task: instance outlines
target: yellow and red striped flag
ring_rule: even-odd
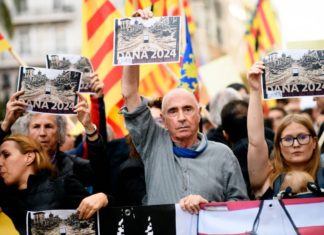
[[[104,87],[107,121],[112,127],[117,137],[121,137],[127,133],[125,127],[123,118],[119,111],[123,104],[123,100],[121,94],[121,86],[122,66],[112,67],[112,61],[113,57],[114,19],[121,17],[130,16],[134,11],[133,4],[143,8],[148,7],[153,1],[148,1],[144,0],[137,2],[130,0],[125,1],[124,9],[117,9],[112,1],[102,0],[83,0],[82,16],[83,32],[83,37],[82,54],[90,59],[94,69],[98,74],[100,78],[104,80]],[[165,65],[146,65],[141,67],[141,73],[140,92],[145,96],[163,96],[169,90],[176,86],[176,82],[171,74],[165,69]],[[179,72],[175,66],[169,65],[167,69],[175,73]]]
[[[11,45],[9,43],[0,32],[0,52],[11,49]]]
[[[130,16],[136,8],[144,8],[151,7],[153,3],[154,16],[173,15],[180,15],[180,8],[178,0],[125,0],[123,9],[117,8],[112,1],[102,0],[83,0],[82,14],[83,36],[82,54],[90,59],[95,70],[104,82],[104,89],[107,119],[108,122],[112,127],[117,137],[121,137],[127,133],[122,115],[118,113],[123,104],[123,100],[121,94],[121,85],[122,67],[113,67],[112,64],[113,55],[114,21],[115,18]],[[171,89],[176,87],[178,82],[177,80],[180,76],[180,64],[167,64],[159,65],[155,65],[142,65],[141,70],[140,93],[145,96],[162,96]],[[188,4],[184,4],[185,12],[189,12]]]
[[[280,34],[278,24],[276,18],[269,0],[258,0],[256,7],[248,26],[245,37],[247,45],[247,52],[245,58],[245,63],[247,68],[251,67],[253,63],[259,60],[263,54],[272,49],[276,46],[280,44]]]
[[[112,67],[113,51],[114,25],[114,19],[122,16],[121,12],[119,11],[111,1],[103,0],[83,0],[82,15],[82,27],[83,31],[82,54],[91,60],[94,69],[98,74],[100,79],[102,79],[104,83],[104,96],[106,107],[107,121],[112,127],[117,136],[122,136],[126,131],[122,122],[122,119],[118,113],[119,109],[122,105],[120,80],[122,75],[122,67]],[[125,3],[125,8],[127,7]]]

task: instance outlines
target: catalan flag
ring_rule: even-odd
[[[2,34],[0,32],[0,52],[11,49],[11,46],[8,41],[4,38]]]
[[[99,76],[104,81],[105,105],[107,116],[107,121],[112,127],[117,137],[121,137],[127,133],[122,115],[118,113],[123,104],[123,100],[121,94],[121,85],[122,67],[112,67],[113,51],[113,42],[114,18],[130,16],[137,8],[143,8],[152,7],[155,16],[173,15],[180,15],[182,6],[188,18],[189,25],[193,25],[189,4],[188,0],[181,1],[175,0],[124,0],[122,8],[115,6],[114,1],[102,0],[83,0],[82,17],[83,32],[82,36],[83,40],[82,50],[82,54],[90,59],[95,70]],[[180,76],[180,64],[165,64],[157,65],[141,65],[141,71],[140,92],[145,96],[162,96],[171,89],[177,87],[177,80]]]
[[[145,8],[155,1],[142,0],[138,1],[132,0],[127,0],[124,2],[123,9],[117,8],[112,1],[102,0],[83,0],[82,14],[83,34],[82,54],[91,60],[94,69],[98,74],[100,79],[104,80],[104,94],[105,106],[107,117],[107,121],[113,129],[116,136],[121,137],[127,133],[122,115],[118,113],[123,104],[123,100],[121,94],[121,85],[122,67],[112,67],[112,61],[113,57],[114,19],[121,17],[130,16],[134,11],[135,7]],[[141,73],[140,92],[145,96],[163,96],[169,90],[176,86],[176,82],[174,78],[178,77],[179,69],[179,65],[146,65],[141,67]]]
[[[120,81],[122,74],[122,67],[112,67],[113,51],[114,25],[114,19],[122,16],[121,12],[115,6],[111,1],[103,0],[83,0],[82,15],[82,27],[83,31],[82,36],[83,41],[82,44],[82,54],[90,59],[94,69],[98,74],[100,79],[102,79],[104,83],[104,87],[106,111],[108,115],[107,120],[114,130],[117,136],[121,136],[126,132],[122,120],[119,116],[118,112],[120,107],[122,106],[121,95],[121,86]],[[127,7],[125,3],[125,8]]]
[[[281,42],[279,29],[276,18],[269,0],[258,0],[255,10],[248,25],[245,37],[247,46],[247,52],[245,57],[246,67],[249,68],[257,61],[260,60],[261,55],[266,52],[272,49]]]
[[[141,73],[145,74],[145,70],[149,70],[143,77],[140,82],[139,93],[149,97],[162,97],[170,90],[177,86],[177,82],[176,77],[179,74],[174,72],[179,71],[179,64],[159,64],[157,65],[151,65],[150,64],[151,68],[146,65],[141,67]]]
[[[198,99],[199,88],[198,90],[198,75],[197,68],[195,62],[192,46],[190,33],[189,32],[189,28],[187,20],[186,21],[186,45],[181,65],[181,75],[180,82],[178,87],[181,87],[186,89],[194,93]]]

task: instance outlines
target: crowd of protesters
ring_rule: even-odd
[[[322,196],[320,188],[324,186],[324,177],[321,165],[321,148],[323,141],[323,128],[317,120],[321,120],[321,112],[324,108],[324,98],[316,97],[319,112],[290,109],[288,104],[280,103],[266,113],[261,98],[261,75],[264,70],[263,62],[256,62],[247,74],[248,88],[242,84],[232,84],[213,97],[209,105],[209,115],[204,117],[205,128],[202,128],[201,107],[193,94],[183,88],[177,88],[168,92],[162,99],[150,101],[139,93],[139,66],[124,66],[122,81],[122,93],[125,105],[122,111],[129,134],[122,139],[113,139],[113,134],[107,127],[103,96],[103,84],[95,73],[91,78],[91,88],[96,94],[91,97],[91,106],[82,95],[78,94],[79,101],[75,108],[78,120],[84,128],[85,134],[75,146],[60,148],[64,145],[67,135],[66,118],[60,115],[34,114],[26,113],[27,104],[17,99],[24,91],[15,92],[7,103],[5,116],[0,127],[0,207],[13,221],[18,231],[23,234],[26,230],[25,217],[28,210],[69,209],[78,209],[80,219],[88,219],[96,212],[110,206],[169,204],[179,203],[182,209],[191,213],[198,213],[200,204],[212,201],[220,202],[233,200],[264,199],[293,196],[310,191],[310,196]],[[136,16],[147,18],[153,17],[151,11],[137,10]]]

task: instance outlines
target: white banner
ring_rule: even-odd
[[[305,199],[286,199],[281,201],[277,200],[253,201],[230,202],[224,203],[212,203],[204,205],[199,214],[198,225],[198,235],[205,235],[236,234],[281,235],[299,234],[304,235],[324,234],[324,218],[323,214],[324,208],[324,198],[309,198]]]

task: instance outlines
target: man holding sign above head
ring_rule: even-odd
[[[246,188],[238,162],[230,149],[224,145],[208,141],[205,135],[199,132],[200,108],[195,96],[187,90],[180,88],[172,90],[164,96],[162,103],[162,117],[165,129],[154,122],[147,105],[147,100],[138,94],[139,78],[139,66],[125,66],[122,79],[122,93],[126,106],[123,110],[127,127],[138,151],[144,163],[148,204],[168,204],[179,203],[183,209],[191,213],[198,213],[200,203],[205,203],[209,201],[223,201],[247,199]],[[138,10],[134,15],[147,19],[152,17],[152,12],[145,10]]]

